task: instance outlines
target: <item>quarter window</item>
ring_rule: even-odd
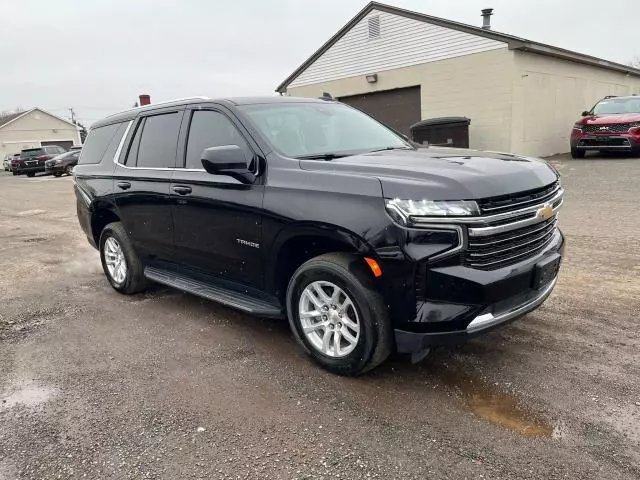
[[[142,131],[138,152],[136,166],[140,167],[155,168],[165,168],[174,166],[178,135],[180,126],[181,115],[177,112],[173,113],[146,117]]]
[[[185,167],[188,169],[202,169],[201,157],[204,150],[211,147],[236,145],[243,149],[249,165],[253,155],[249,146],[243,137],[235,126],[224,114],[214,111],[201,110],[193,112],[189,132],[186,153],[186,163]]]
[[[120,125],[118,124],[113,124],[98,128],[91,129],[83,147],[81,155],[79,159],[79,164],[95,164],[100,163],[111,141]]]

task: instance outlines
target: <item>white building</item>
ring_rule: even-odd
[[[18,153],[23,149],[51,145],[57,145],[67,149],[74,145],[81,145],[80,133],[78,127],[72,123],[38,108],[3,116],[0,116],[0,160],[8,154]]]
[[[640,70],[624,65],[493,31],[373,2],[368,5],[277,87],[278,92],[292,96],[319,97],[325,92],[363,110],[403,133],[408,133],[409,126],[423,119],[438,117],[462,116],[471,118],[470,148],[505,151],[542,156],[569,151],[570,129],[582,111],[589,109],[604,96],[640,94]]]

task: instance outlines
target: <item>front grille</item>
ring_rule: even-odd
[[[561,188],[559,181],[544,187],[523,192],[484,199],[478,201],[480,209],[483,214],[496,214],[524,208],[538,204],[543,204],[555,196]]]
[[[555,215],[545,221],[506,232],[480,237],[470,237],[468,246],[464,258],[465,264],[470,267],[486,270],[492,270],[513,264],[531,257],[541,252],[552,240],[557,229],[557,219]]]
[[[631,147],[630,141],[626,138],[622,137],[605,137],[601,138],[592,138],[580,139],[577,146],[586,147]]]
[[[581,128],[584,133],[599,133],[603,134],[612,133],[625,133],[631,128],[640,126],[640,121],[635,123],[625,123],[606,125],[583,125]]]

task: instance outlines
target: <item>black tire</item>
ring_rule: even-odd
[[[13,176],[17,176],[19,174],[15,171],[12,171]]]
[[[393,334],[387,308],[382,296],[374,286],[373,277],[362,258],[344,253],[330,253],[311,259],[298,268],[290,280],[287,291],[286,304],[290,327],[297,341],[310,356],[325,369],[340,375],[358,375],[374,368],[386,360],[394,348]],[[299,304],[302,293],[309,284],[320,280],[329,281],[342,289],[352,300],[360,321],[360,335],[353,351],[345,356],[337,358],[326,355],[313,346],[303,331],[299,316]]]
[[[27,172],[26,175],[28,177],[33,177],[35,176],[35,172]]]
[[[586,152],[585,150],[581,150],[573,148],[571,148],[571,157],[574,159],[581,159],[585,158]]]
[[[62,173],[61,173],[55,172],[57,173],[53,173],[53,176],[57,178],[60,177],[61,177]]]
[[[107,225],[102,231],[100,236],[99,247],[101,261],[105,275],[114,289],[123,294],[135,294],[145,289],[147,285],[147,281],[143,273],[143,266],[133,248],[132,243],[127,234],[123,226],[120,222],[114,222]],[[121,247],[126,263],[126,275],[124,280],[119,283],[112,277],[107,268],[104,250],[105,243],[109,237],[113,237]]]
[[[72,165],[68,165],[65,169],[65,173],[69,176],[71,176],[72,175],[74,166]]]

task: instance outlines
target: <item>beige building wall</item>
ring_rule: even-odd
[[[511,142],[511,151],[527,155],[546,156],[569,151],[569,138],[572,125],[579,119],[582,111],[588,110],[598,101],[607,95],[621,95],[640,94],[640,77],[634,76],[545,56],[514,51],[513,100]]]
[[[421,85],[421,105],[422,119],[446,116],[465,116],[472,119],[470,130],[470,148],[509,151],[511,142],[513,57],[514,53],[505,48],[417,65],[378,72],[378,82],[374,85],[367,83],[363,75],[298,87],[288,87],[287,94],[291,96],[318,97],[325,91],[336,97]]]
[[[4,158],[6,154],[19,153],[21,149],[37,147],[41,146],[41,141],[51,141],[64,140],[73,141],[75,145],[80,145],[80,139],[77,129],[70,124],[39,110],[35,110],[7,124],[0,128],[0,159]]]

